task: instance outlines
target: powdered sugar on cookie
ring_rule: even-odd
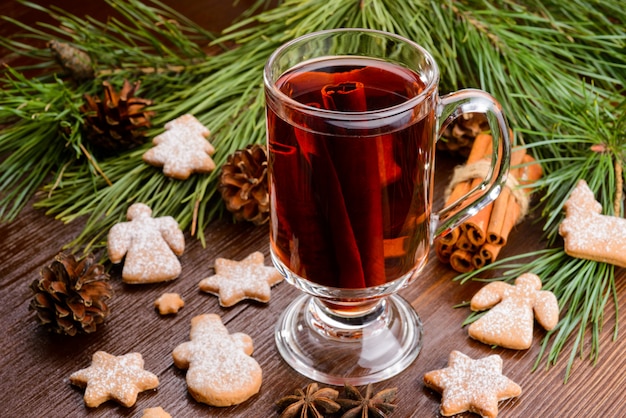
[[[531,346],[533,338],[533,327],[535,318],[546,330],[551,330],[557,325],[559,317],[559,309],[557,300],[552,292],[541,290],[542,285],[539,277],[530,273],[526,273],[517,278],[514,285],[499,281],[490,283],[475,294],[471,301],[471,309],[475,311],[491,310],[469,326],[468,332],[471,337],[484,343],[514,349],[526,349]]]
[[[120,263],[125,257],[122,275],[123,280],[128,283],[148,283],[165,281],[177,278],[181,272],[181,266],[177,257],[184,252],[185,243],[183,234],[174,218],[168,216],[157,218],[151,218],[152,211],[147,205],[140,203],[135,203],[128,208],[127,215],[128,222],[119,223],[113,226],[109,232],[107,242],[108,255],[112,263]]]
[[[153,139],[154,147],[145,152],[142,158],[145,162],[158,167],[163,167],[163,173],[167,176],[184,181],[193,173],[207,173],[213,171],[216,166],[211,157],[215,151],[211,143],[206,139],[210,134],[209,130],[205,127],[191,114],[187,114],[165,124],[166,131]]]
[[[559,228],[559,233],[564,239],[564,248],[566,253],[574,257],[609,263],[626,268],[626,219],[614,216],[601,215],[602,206],[595,198],[592,191],[584,180],[580,180],[570,195],[564,206],[566,215]]]
[[[498,414],[498,401],[518,396],[522,393],[520,386],[502,374],[502,359],[497,354],[481,359],[475,360],[457,351],[452,351],[450,355],[447,368],[428,372],[424,377],[424,382],[426,386],[442,393],[441,412],[442,416],[449,416],[468,411],[477,413],[486,418],[495,418]]]
[[[144,370],[144,362],[140,353],[132,353],[119,356],[114,356],[103,351],[98,351],[93,356],[91,366],[73,373],[70,377],[70,382],[75,385],[86,388],[84,396],[85,404],[89,407],[96,407],[108,400],[112,399],[124,406],[129,407],[135,404],[139,392],[156,388],[159,383],[158,377],[152,373]]]
[[[205,314],[193,318],[191,324],[190,341],[177,346],[173,352],[174,363],[178,368],[188,369],[186,379],[189,392],[197,401],[216,406],[229,406],[243,402],[258,392],[262,381],[262,371],[257,362],[250,356],[253,351],[253,341],[248,335],[241,333],[229,334],[218,315],[212,314]]]
[[[200,281],[199,288],[203,291],[214,294],[219,296],[219,304],[225,307],[231,306],[244,299],[253,299],[262,302],[269,302],[271,294],[271,286],[283,281],[283,277],[274,267],[264,266],[264,255],[259,252],[254,252],[241,261],[218,258],[215,262],[215,270],[216,274]]]

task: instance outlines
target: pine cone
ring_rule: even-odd
[[[85,126],[87,130],[87,139],[98,149],[107,153],[115,153],[119,151],[133,148],[141,144],[145,141],[146,130],[151,126],[150,119],[155,112],[146,111],[145,107],[151,105],[153,101],[135,96],[140,85],[138,81],[132,85],[125,79],[121,90],[118,94],[114,88],[107,80],[102,83],[105,93],[103,99],[86,94],[84,97],[86,102],[80,109],[85,117]]]
[[[30,287],[35,294],[30,303],[29,309],[37,311],[37,320],[52,332],[74,336],[78,333],[91,333],[95,331],[98,324],[102,324],[109,311],[106,301],[112,296],[112,290],[108,282],[109,276],[102,265],[96,263],[92,254],[79,261],[72,254],[59,253],[51,265],[43,268],[40,273],[40,278],[33,281]]]
[[[437,143],[437,149],[447,151],[453,154],[457,154],[464,157],[468,156],[473,144],[475,137],[479,134],[488,130],[489,128],[485,115],[480,113],[471,113],[469,114],[464,114],[452,122],[443,132],[442,137]]]
[[[265,146],[254,144],[229,156],[226,163],[222,167],[219,189],[228,210],[234,214],[236,219],[250,221],[257,225],[267,222],[269,214],[269,200],[267,178],[267,155]]]
[[[55,40],[52,40],[47,44],[56,60],[69,75],[77,82],[93,79],[95,75],[92,62],[88,54],[81,50],[67,43],[59,42]]]

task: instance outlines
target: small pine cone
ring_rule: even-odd
[[[72,254],[60,253],[55,258],[51,265],[43,268],[40,273],[40,278],[33,281],[30,287],[34,294],[28,309],[36,311],[38,321],[49,330],[56,333],[74,336],[79,333],[91,333],[96,331],[97,325],[102,324],[109,311],[106,301],[112,296],[112,290],[108,282],[109,276],[105,271],[103,265],[95,263],[92,253],[79,261]]]
[[[62,67],[75,81],[79,82],[92,79],[95,77],[95,73],[91,59],[87,53],[69,44],[51,40],[48,44],[48,46],[56,60]]]
[[[238,150],[228,157],[227,161],[222,167],[219,189],[228,210],[234,214],[236,219],[250,221],[257,225],[267,222],[269,215],[269,200],[267,178],[267,152],[263,145],[253,144],[242,150]]]
[[[475,137],[479,134],[488,130],[489,128],[485,115],[480,113],[463,114],[463,115],[452,122],[445,130],[442,135],[443,138],[437,142],[437,149],[445,151],[465,157],[469,156]]]
[[[85,102],[80,109],[85,117],[85,126],[87,130],[87,138],[97,149],[110,154],[133,148],[145,142],[146,130],[151,126],[150,119],[155,112],[146,111],[145,107],[151,105],[153,101],[135,96],[140,85],[138,81],[132,85],[125,79],[123,86],[119,94],[107,80],[102,83],[105,93],[103,99],[85,94]]]

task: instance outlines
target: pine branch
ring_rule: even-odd
[[[116,20],[101,23],[90,18],[82,19],[57,8],[47,9],[31,3],[25,4],[49,14],[58,20],[58,27],[47,24],[32,28],[6,18],[27,33],[18,33],[10,39],[0,38],[0,44],[15,54],[35,59],[40,62],[16,68],[6,68],[2,73],[0,97],[0,125],[12,125],[12,129],[0,131],[0,151],[11,155],[0,164],[0,178],[8,180],[0,184],[0,219],[6,221],[14,219],[48,176],[53,173],[54,185],[46,190],[51,195],[76,179],[70,176],[78,172],[97,177],[102,177],[91,165],[84,173],[80,166],[91,164],[83,153],[82,115],[79,110],[83,94],[98,94],[102,81],[113,76],[115,84],[124,79],[143,79],[143,93],[157,100],[164,100],[177,83],[192,85],[198,78],[193,71],[171,71],[172,68],[188,68],[206,60],[206,54],[198,44],[201,39],[205,44],[215,39],[206,31],[157,1],[158,9],[134,0],[129,2],[113,1],[109,3],[130,20],[126,23]],[[95,80],[77,85],[62,74],[49,49],[33,47],[34,40],[46,45],[49,40],[56,40],[74,45],[94,57],[94,66],[101,72]],[[29,78],[23,74],[37,68],[43,75]],[[24,167],[28,176],[16,176],[15,167]],[[33,131],[33,120],[38,120],[39,130]],[[92,163],[99,167],[106,165],[94,159]],[[34,150],[39,150],[38,158],[33,158]],[[77,170],[66,169],[77,164]],[[40,204],[47,206],[46,197]],[[146,69],[165,70],[151,72]],[[49,202],[56,205],[57,200]],[[87,195],[93,195],[93,189]]]
[[[136,24],[130,26],[118,21],[99,23],[92,20],[86,26],[82,20],[57,10],[54,15],[60,22],[59,28],[68,28],[75,43],[100,59],[99,64],[119,69],[116,78],[135,76],[142,79],[144,96],[156,97],[161,90],[171,94],[157,104],[155,126],[183,113],[190,112],[209,124],[215,141],[228,143],[230,147],[218,151],[217,159],[224,161],[229,152],[253,142],[262,142],[263,134],[245,138],[229,126],[257,126],[258,122],[251,119],[254,113],[244,111],[248,105],[258,109],[262,100],[260,75],[263,63],[275,48],[287,40],[312,30],[346,26],[362,26],[393,31],[420,41],[434,53],[444,72],[444,84],[450,89],[477,85],[500,96],[513,119],[530,126],[544,126],[543,115],[530,100],[517,96],[511,85],[524,87],[533,99],[541,97],[547,93],[561,97],[571,95],[574,84],[578,88],[580,75],[576,67],[562,73],[562,56],[571,48],[578,48],[581,25],[554,24],[555,18],[529,13],[528,9],[546,10],[535,4],[522,8],[509,8],[511,2],[483,4],[483,8],[444,2],[436,14],[437,24],[443,31],[434,31],[424,25],[432,18],[432,5],[416,1],[390,4],[384,1],[336,1],[329,5],[319,0],[293,0],[283,2],[277,7],[233,26],[216,44],[230,40],[239,42],[241,46],[202,63],[187,65],[168,49],[161,48],[155,40],[166,36],[174,46],[184,44],[182,31],[155,35],[147,29],[155,26],[153,21],[163,22],[162,13],[136,2],[110,2]],[[623,41],[623,37],[613,41],[614,33],[602,44],[603,35],[596,36],[597,41],[585,31],[583,35],[598,43],[592,53],[615,54],[615,43]],[[187,70],[175,74],[159,73],[137,75],[137,69],[151,66],[167,69],[167,65],[183,65]],[[537,44],[528,45],[530,39],[536,39],[545,48],[545,55],[537,56]],[[186,58],[197,51],[197,47],[187,46],[182,49]],[[554,87],[546,89],[546,82],[555,74],[559,77]],[[174,59],[165,63],[158,61],[162,53]],[[536,65],[536,72],[529,78],[528,65]],[[233,136],[223,141],[222,129]],[[123,65],[114,57],[124,56],[127,64]],[[147,53],[146,45],[152,45],[156,50]],[[406,16],[416,16],[410,22],[406,23]],[[503,9],[502,13],[494,13],[493,8]],[[100,165],[106,173],[106,162]],[[477,72],[465,70],[477,67]],[[608,77],[600,73],[598,79]],[[177,28],[177,23],[167,28]],[[253,29],[243,29],[252,24]],[[208,182],[214,184],[214,177]]]
[[[58,78],[47,81],[32,81],[8,67],[0,95],[0,124],[7,126],[0,133],[0,152],[8,156],[1,162],[0,179],[0,220],[10,220],[15,218],[36,190],[52,172],[77,159],[80,152],[73,144],[77,143],[78,132],[82,121],[76,105],[80,100],[80,91],[69,90]]]
[[[556,363],[566,343],[573,338],[573,344],[567,366],[565,380],[569,377],[577,352],[580,357],[584,356],[584,340],[586,331],[592,329],[589,357],[593,363],[597,360],[600,350],[600,333],[603,327],[603,315],[609,302],[614,303],[615,315],[614,337],[617,335],[619,307],[617,301],[614,266],[599,262],[573,258],[566,254],[558,238],[558,227],[563,219],[563,205],[580,178],[584,178],[602,205],[604,214],[623,216],[623,209],[614,214],[614,203],[616,195],[622,193],[623,183],[616,178],[614,169],[616,162],[622,162],[626,153],[626,142],[623,137],[626,130],[626,99],[616,106],[611,102],[604,102],[584,91],[581,96],[571,98],[570,102],[551,104],[544,103],[542,107],[554,122],[554,126],[548,132],[526,132],[525,134],[546,139],[528,145],[541,153],[543,157],[539,160],[545,171],[544,177],[533,185],[543,198],[540,206],[545,207],[542,216],[546,238],[555,248],[502,259],[483,268],[457,277],[458,281],[477,280],[486,272],[505,271],[496,280],[514,281],[522,273],[533,272],[543,279],[543,289],[552,291],[558,299],[561,310],[561,320],[555,329],[547,334],[542,343],[542,349],[535,365],[537,368],[546,351],[545,359],[548,366]],[[465,324],[469,323],[476,319],[476,315],[470,315]]]
[[[87,219],[84,230],[69,247],[101,248],[110,225],[122,219],[127,206],[136,200],[151,204],[155,215],[173,215],[185,229],[197,223],[197,237],[204,242],[204,230],[223,210],[216,192],[219,170],[183,182],[171,180],[140,160],[149,144],[112,158],[89,162],[83,154],[82,119],[75,107],[83,93],[96,94],[105,78],[118,85],[123,79],[142,81],[142,95],[155,101],[152,136],[160,133],[162,124],[185,113],[192,113],[211,130],[218,168],[234,150],[264,141],[262,68],[270,53],[289,39],[312,31],[341,27],[362,27],[390,31],[415,40],[432,52],[441,70],[441,92],[476,86],[492,93],[502,104],[518,136],[544,165],[545,177],[536,185],[542,197],[544,228],[550,249],[499,261],[490,268],[507,266],[511,271],[532,268],[558,296],[565,313],[557,329],[543,341],[549,365],[556,361],[567,341],[575,341],[567,370],[582,347],[586,329],[592,328],[591,359],[597,358],[602,314],[611,297],[616,305],[613,267],[568,258],[557,245],[556,229],[562,218],[561,208],[570,190],[582,172],[608,214],[621,196],[625,122],[623,96],[626,83],[626,11],[621,0],[495,0],[491,1],[359,0],[283,0],[277,6],[239,21],[217,38],[159,2],[107,0],[124,17],[106,22],[79,18],[56,8],[49,9],[26,3],[55,17],[59,24],[30,28],[10,20],[24,34],[0,41],[0,45],[36,62],[32,66],[5,71],[0,83],[11,87],[0,95],[0,124],[15,124],[0,133],[0,151],[9,156],[0,164],[0,177],[9,183],[0,183],[1,217],[11,220],[49,173],[53,176],[36,205],[69,223],[79,217]],[[88,53],[95,62],[96,79],[76,86],[63,76],[46,48],[32,45],[52,39],[63,40]],[[236,47],[208,57],[202,46],[210,43],[215,48],[235,42]],[[34,157],[43,162],[26,175],[16,167],[32,165]],[[21,72],[36,68],[44,75],[27,80]],[[40,102],[30,100],[32,90],[45,99]],[[586,274],[594,273],[602,279],[591,283]],[[481,270],[458,280],[476,279]],[[95,165],[112,181],[109,187]],[[517,262],[529,256],[531,263]]]

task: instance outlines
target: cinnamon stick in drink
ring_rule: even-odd
[[[365,58],[338,57],[322,61],[306,62],[282,75],[276,82],[277,87],[297,103],[285,101],[268,91],[268,144],[270,151],[271,182],[273,201],[272,223],[270,232],[272,249],[287,269],[316,285],[331,287],[362,289],[405,277],[426,259],[430,224],[427,201],[422,192],[429,178],[425,174],[432,157],[432,133],[435,128],[434,114],[428,113],[418,121],[411,119],[416,113],[409,109],[400,117],[387,117],[385,111],[379,119],[363,118],[360,112],[392,108],[419,94],[424,86],[414,72],[401,67]]]
[[[368,287],[384,284],[386,280],[385,275],[384,246],[383,241],[382,187],[379,168],[379,151],[377,141],[370,138],[364,141],[344,143],[339,135],[336,140],[328,144],[332,149],[332,158],[338,177],[338,184],[343,193],[344,203],[347,211],[348,221],[351,225],[360,258],[365,282],[363,286],[356,286],[352,283],[345,283],[340,287]],[[322,90],[323,107],[329,110],[358,112],[367,111],[364,83],[351,81],[351,74],[337,73],[335,77],[336,84],[324,86]]]
[[[345,282],[364,286],[365,282],[361,265],[360,256],[345,206],[339,183],[327,150],[323,144],[318,143],[304,130],[296,130],[295,134],[300,152],[294,148],[274,149],[274,183],[290,197],[288,201],[275,203],[276,208],[288,222],[294,236],[299,237],[298,247],[293,250],[298,254],[297,258],[290,257],[291,268],[295,273],[304,277],[315,277],[318,283],[336,287]],[[333,217],[327,220],[321,217],[317,207],[326,203],[316,200],[315,196],[325,196],[324,200],[334,202]],[[295,179],[294,173],[310,171],[315,178],[311,183],[313,187],[320,190],[307,190]],[[283,205],[298,206],[297,211],[283,209]],[[330,222],[332,232],[321,226],[326,222]],[[331,248],[338,248],[334,254],[328,251]],[[335,272],[335,276],[329,276],[327,272]],[[299,166],[310,165],[313,169]]]

